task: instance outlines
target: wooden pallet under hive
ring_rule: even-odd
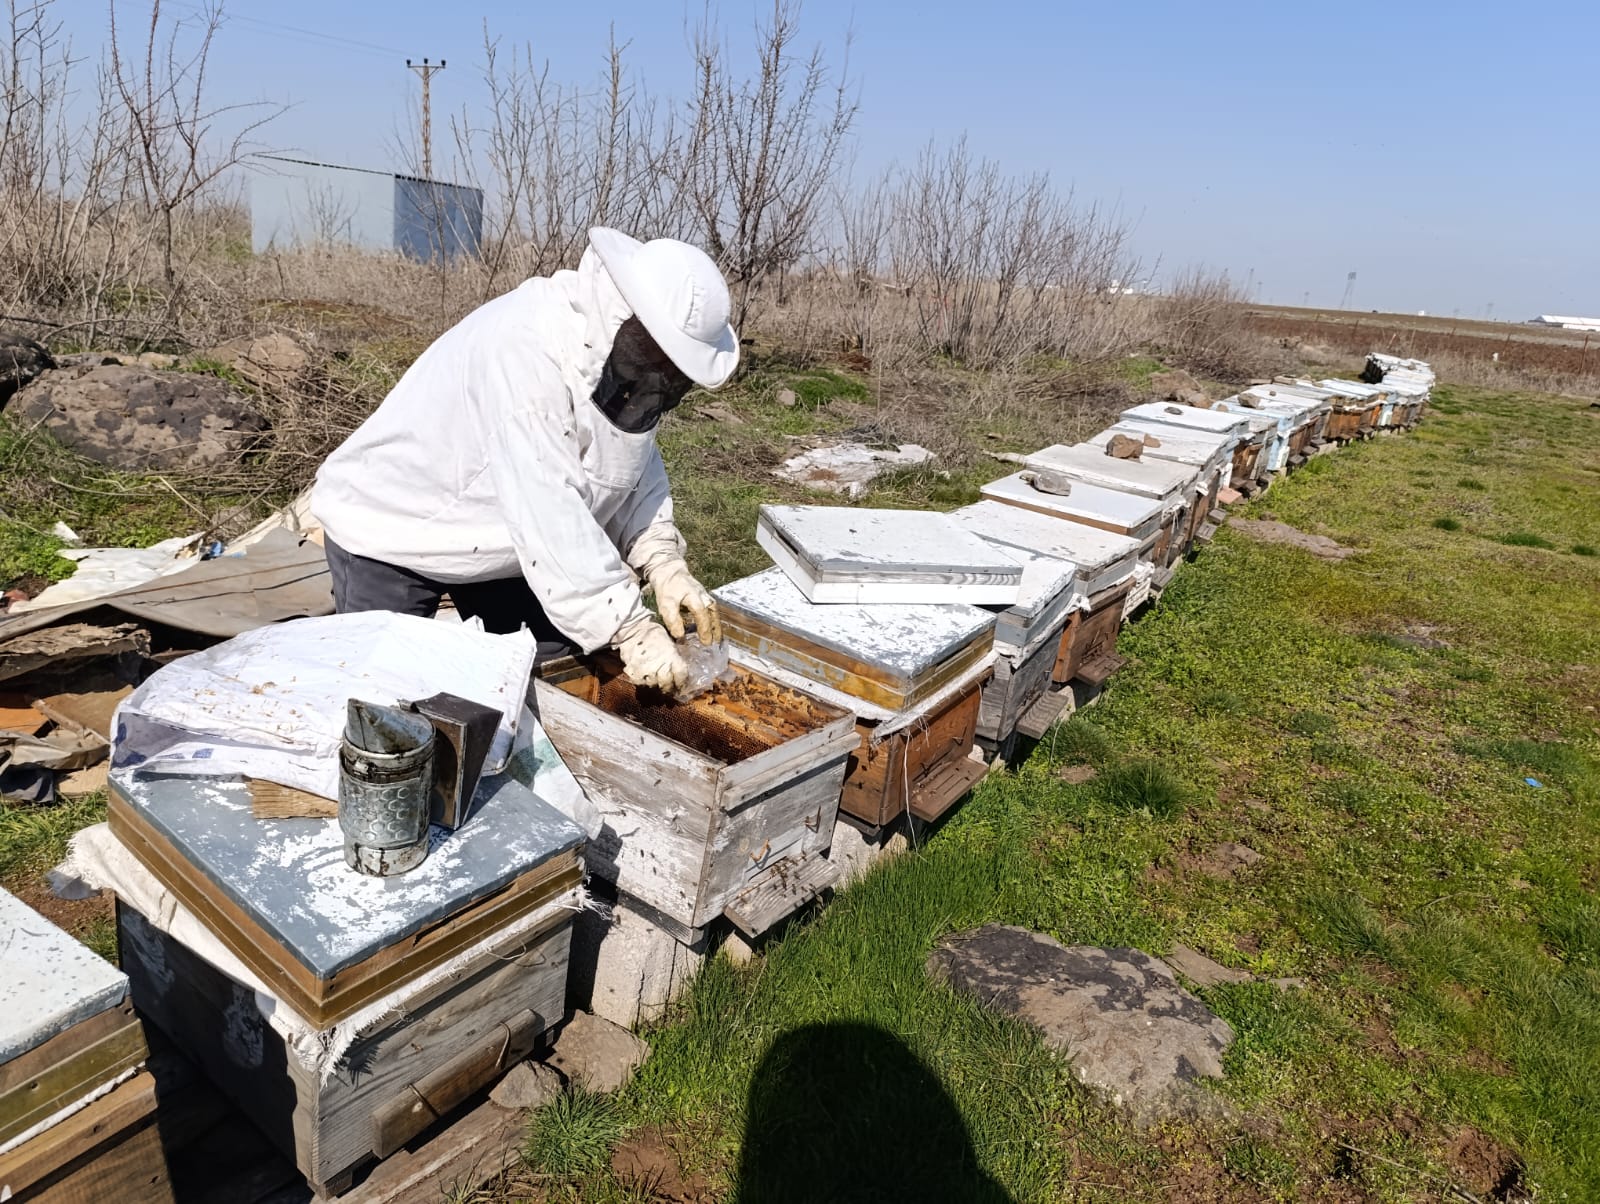
[[[832,885],[837,872],[826,859],[848,761],[857,744],[854,716],[740,666],[734,679],[685,704],[631,684],[613,657],[553,661],[539,669],[535,688],[542,722],[554,744],[605,818],[605,829],[588,847],[589,870],[679,926],[679,938],[691,945],[705,928],[724,916],[749,937],[759,935]]]
[[[966,794],[984,768],[969,759],[975,738],[982,687],[992,672],[995,614],[972,606],[820,605],[809,603],[780,570],[773,569],[716,590],[727,635],[742,663],[812,683],[821,697],[855,709],[858,743],[845,775],[839,809],[869,827],[881,827],[907,811],[924,820],[935,819]]]

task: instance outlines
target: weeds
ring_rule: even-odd
[[[1573,545],[1571,550],[1574,555],[1585,557],[1593,557],[1600,556],[1600,550],[1592,546],[1583,544]]]
[[[1111,742],[1103,730],[1084,716],[1074,715],[1064,723],[1057,725],[1051,729],[1048,742],[1050,756],[1070,764],[1088,764],[1098,766],[1104,764],[1111,755]]]
[[[1445,516],[1437,518],[1433,520],[1433,526],[1438,529],[1450,532],[1460,531],[1462,528],[1460,521],[1452,517]]]
[[[48,807],[8,804],[0,800],[0,878],[10,879],[22,874],[42,872],[63,858],[69,840],[79,829],[105,819],[105,800],[103,795],[96,794]]]
[[[1457,483],[1458,487],[1471,491],[1486,491],[1488,487],[1481,481],[1474,478],[1467,477],[1458,479]]]
[[[1313,926],[1331,948],[1344,953],[1388,959],[1394,952],[1394,945],[1380,916],[1360,897],[1347,892],[1317,891],[1305,896],[1303,907]]]
[[[1107,806],[1117,811],[1147,814],[1155,818],[1168,819],[1182,812],[1188,801],[1189,793],[1186,787],[1165,764],[1151,759],[1139,759],[1114,766],[1095,779],[1098,796]]]
[[[1544,537],[1533,533],[1523,532],[1514,532],[1499,537],[1499,542],[1509,546],[1544,549],[1552,549],[1556,546]]]
[[[533,1114],[529,1122],[529,1134],[523,1149],[523,1160],[535,1171],[554,1176],[571,1177],[594,1171],[606,1163],[612,1147],[627,1129],[626,1120],[613,1097],[576,1088],[564,1092],[553,1101]]]

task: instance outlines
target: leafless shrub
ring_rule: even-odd
[[[1262,365],[1264,347],[1250,335],[1245,292],[1226,272],[1215,272],[1200,266],[1181,272],[1152,304],[1155,342],[1176,364],[1224,380],[1249,378]]]

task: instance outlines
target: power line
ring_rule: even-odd
[[[344,36],[236,13],[225,9],[222,14],[223,23],[236,22],[266,34],[336,49],[355,50],[391,58],[403,55],[400,49]],[[196,4],[167,0],[168,5],[205,18],[209,14],[207,10]]]

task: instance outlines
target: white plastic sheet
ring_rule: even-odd
[[[351,697],[387,705],[448,692],[503,712],[484,772],[499,772],[507,763],[522,715],[536,649],[534,637],[525,630],[513,635],[488,635],[478,623],[447,624],[382,611],[306,619],[257,629],[162,668],[120,705],[113,722],[112,767],[194,775],[244,775],[334,798],[338,793],[337,753]]]

